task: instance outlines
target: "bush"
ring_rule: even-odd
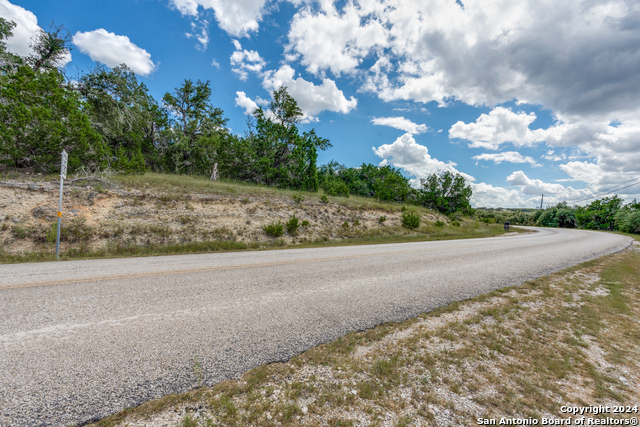
[[[377,221],[382,224],[383,223],[385,222],[387,218],[385,217],[387,216],[380,216],[379,220]]]
[[[308,227],[310,226],[310,222],[307,220],[303,220],[301,224],[302,227]]]
[[[438,227],[443,227],[445,225],[444,221],[440,220],[438,220],[435,222],[435,226]]]
[[[410,230],[417,229],[420,225],[421,220],[420,215],[414,212],[410,212],[405,210],[401,215],[401,221],[402,227],[406,228]]]
[[[326,194],[323,194],[321,198],[320,199],[321,203],[326,204],[330,203],[329,202],[328,198]]]
[[[279,237],[283,235],[284,233],[284,226],[279,220],[278,222],[269,224],[264,226],[263,225],[263,229],[268,236],[273,237]]]
[[[299,219],[294,214],[289,220],[286,224],[287,232],[292,236],[297,234],[297,231],[300,225],[299,223]]]
[[[349,197],[349,190],[345,182],[340,179],[333,179],[326,182],[323,188],[326,194],[332,196]]]
[[[615,220],[616,228],[620,231],[629,233],[640,234],[640,210],[635,210],[621,209],[615,216]]]
[[[294,194],[292,197],[294,201],[294,202],[299,204],[303,202],[305,199],[305,195],[297,193],[298,194]]]
[[[343,229],[347,230],[348,228],[349,230],[349,224],[346,220],[342,225]]]

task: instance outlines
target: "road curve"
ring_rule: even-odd
[[[86,422],[170,393],[185,391],[198,385],[193,360],[201,364],[204,384],[210,385],[228,379],[265,362],[285,360],[309,348],[355,330],[367,329],[385,321],[400,321],[436,307],[547,274],[630,246],[631,239],[620,235],[582,230],[540,229],[535,233],[480,239],[304,249],[28,264],[0,265],[0,426],[55,426]]]

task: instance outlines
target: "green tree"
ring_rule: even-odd
[[[273,99],[270,105],[270,115],[259,107],[254,114],[255,123],[251,123],[250,130],[246,138],[243,152],[247,173],[248,180],[273,186],[300,189],[317,192],[318,186],[317,169],[316,165],[318,150],[324,150],[331,146],[328,140],[320,137],[313,130],[300,134],[296,124],[300,122],[303,116],[301,111],[295,99],[288,94],[285,86],[273,92]]]
[[[68,166],[70,173],[82,165],[90,169],[104,167],[108,150],[101,141],[99,134],[91,128],[90,120],[82,110],[82,104],[78,94],[64,85],[64,78],[58,70],[42,70],[38,72],[27,66],[19,66],[15,72],[6,76],[0,89],[0,158],[2,162],[17,167],[31,167],[37,170],[52,172],[59,169],[60,153],[64,148],[69,154]]]
[[[71,49],[71,34],[62,26],[57,26],[52,22],[48,31],[39,29],[30,46],[33,52],[26,60],[27,64],[35,71],[56,69],[60,66],[60,62],[68,55]]]
[[[597,200],[584,207],[578,207],[576,210],[576,219],[580,228],[603,230],[615,230],[615,216],[622,205],[623,199],[617,196],[607,197]]]
[[[134,72],[124,64],[109,70],[100,66],[81,78],[79,89],[86,101],[86,111],[89,116],[93,126],[101,135],[103,140],[111,149],[114,154],[112,165],[115,169],[126,172],[143,173],[148,165],[159,170],[160,157],[158,152],[161,130],[167,126],[167,112],[157,104],[143,83],[139,83]]]
[[[203,82],[199,80],[195,83],[188,79],[172,93],[166,93],[163,98],[164,103],[171,113],[170,120],[171,132],[166,133],[168,140],[166,154],[168,162],[174,173],[207,174],[214,178],[217,170],[219,161],[225,156],[221,154],[222,142],[229,138],[228,131],[225,126],[227,121],[223,116],[223,111],[210,104],[211,91],[210,82]]]
[[[16,25],[14,21],[9,21],[1,17],[0,18],[0,84],[4,77],[22,63],[22,58],[9,52],[7,49],[6,40],[12,36],[12,32]]]
[[[457,211],[466,212],[471,212],[470,200],[472,193],[471,187],[467,185],[463,176],[457,173],[453,173],[449,171],[445,171],[444,173],[439,175],[435,174],[430,175],[426,180],[421,180],[421,186],[418,199],[423,206],[434,209],[446,214],[450,214]]]

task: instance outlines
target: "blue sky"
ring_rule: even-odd
[[[73,47],[64,72],[72,79],[90,70],[98,62],[112,67],[124,62],[135,71],[157,100],[187,79],[212,81],[212,104],[223,109],[233,133],[244,134],[248,112],[259,105],[266,106],[274,89],[284,85],[299,102],[306,117],[301,130],[314,129],[334,145],[319,156],[319,165],[334,160],[351,167],[364,163],[387,164],[400,168],[414,183],[431,174],[448,170],[462,173],[474,188],[474,206],[539,207],[541,193],[550,205],[563,200],[585,204],[597,197],[619,194],[627,200],[640,197],[640,6],[634,0],[568,0],[561,2],[546,0],[351,0],[121,0],[99,1],[74,0],[38,1],[0,0],[0,16],[18,23],[8,47],[21,55],[29,54],[29,40],[39,27],[47,29],[50,22],[64,25],[73,37]]]

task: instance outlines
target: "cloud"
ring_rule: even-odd
[[[409,100],[446,105],[453,99],[467,104],[493,106],[512,100],[541,105],[557,113],[578,115],[584,117],[607,117],[612,121],[616,116],[637,112],[640,108],[640,87],[637,83],[637,71],[640,67],[640,6],[636,0],[576,0],[561,2],[549,0],[525,0],[516,2],[504,0],[465,1],[463,5],[456,1],[425,0],[420,2],[400,0],[350,1],[338,9],[333,2],[296,2],[302,7],[294,16],[288,36],[288,48],[311,73],[330,72],[337,76],[343,73],[358,73],[364,76],[364,88],[375,93],[384,101]],[[362,68],[366,58],[374,62],[382,58],[392,65],[385,69]]]
[[[534,166],[539,166],[533,158],[529,156],[524,156],[520,153],[513,151],[507,151],[509,152],[493,153],[483,153],[479,155],[474,156],[473,159],[478,160],[492,161],[496,164],[499,164],[503,162],[514,163],[528,163]]]
[[[194,38],[198,41],[198,45],[195,46],[199,50],[204,51],[207,49],[209,42],[209,36],[208,32],[209,20],[204,20],[197,22],[195,21],[191,23],[192,32],[184,34],[189,38]]]
[[[483,114],[473,123],[466,124],[460,121],[454,124],[449,131],[450,138],[457,138],[470,141],[469,146],[473,148],[483,148],[495,150],[499,148],[502,144],[511,143],[516,146],[531,146],[544,140],[545,134],[543,131],[529,129],[529,125],[535,121],[536,115],[533,113],[528,114],[523,112],[515,113],[509,109],[502,107],[497,107],[488,114]]]
[[[379,125],[392,127],[406,132],[412,134],[421,134],[427,131],[428,127],[423,124],[417,124],[403,117],[384,117],[380,118],[374,118],[371,122],[375,125]]]
[[[252,115],[255,110],[258,109],[258,104],[254,101],[248,97],[244,91],[237,91],[236,94],[235,105],[240,107],[244,109],[246,115]]]
[[[525,197],[516,189],[509,190],[501,187],[497,187],[486,183],[471,183],[472,192],[471,203],[473,207],[490,207],[494,208],[501,207],[532,207],[536,206],[537,198]]]
[[[132,43],[127,36],[122,36],[111,33],[103,29],[99,29],[89,32],[77,32],[73,37],[73,43],[84,53],[89,55],[92,60],[103,63],[110,67],[114,67],[124,63],[135,72],[140,75],[147,76],[154,72],[157,66],[152,62],[150,54],[145,50]]]
[[[0,16],[3,18],[16,24],[12,31],[12,36],[6,40],[7,50],[22,57],[29,57],[33,52],[30,46],[34,37],[36,37],[42,29],[38,24],[37,16],[30,11],[11,3],[7,0],[0,0]],[[67,51],[63,58],[58,62],[58,66],[63,67],[72,60],[71,54]]]
[[[199,17],[199,6],[206,10],[213,10],[217,21],[220,27],[229,34],[236,37],[245,36],[258,30],[260,21],[264,12],[264,7],[267,0],[236,0],[232,1],[224,0],[171,0],[171,4],[184,16]]]
[[[295,71],[288,65],[283,65],[276,71],[271,70],[264,73],[263,83],[263,87],[270,92],[275,90],[283,86],[287,87],[289,93],[297,102],[304,115],[303,121],[313,121],[317,120],[316,115],[323,111],[331,111],[345,114],[357,107],[357,101],[353,96],[347,99],[342,91],[338,89],[335,81],[327,78],[323,79],[321,85],[316,85],[312,82],[306,80],[301,77],[295,78]]]
[[[308,8],[298,12],[293,18],[288,35],[287,51],[293,53],[301,58],[301,62],[309,72],[316,74],[324,70],[330,70],[334,75],[338,76],[343,73],[351,73],[359,66],[372,49],[388,46],[388,35],[381,21],[374,18],[367,19],[365,15],[369,12],[362,4],[357,5],[350,3],[339,13],[332,4],[325,4],[321,13],[315,13]]]
[[[445,163],[430,156],[427,147],[417,143],[411,134],[407,133],[398,138],[391,144],[385,144],[373,149],[374,153],[379,157],[383,159],[381,164],[385,165],[390,164],[406,171],[407,173],[420,179],[424,179],[433,174],[438,174],[447,171],[461,174],[469,181],[474,181],[475,178],[459,171],[455,168],[456,164],[452,162]]]
[[[246,80],[248,77],[248,72],[253,72],[259,74],[261,73],[266,63],[257,51],[251,50],[252,51],[243,50],[240,43],[236,40],[232,40],[236,49],[230,57],[230,62],[232,66],[232,70],[239,76],[240,80]]]
[[[539,179],[531,179],[522,171],[516,171],[507,177],[507,182],[512,186],[520,187],[520,190],[526,195],[537,195],[541,194],[550,195],[555,195],[556,200],[560,196],[571,198],[579,197],[582,194],[575,190],[571,187],[565,187],[560,184],[546,183]]]

